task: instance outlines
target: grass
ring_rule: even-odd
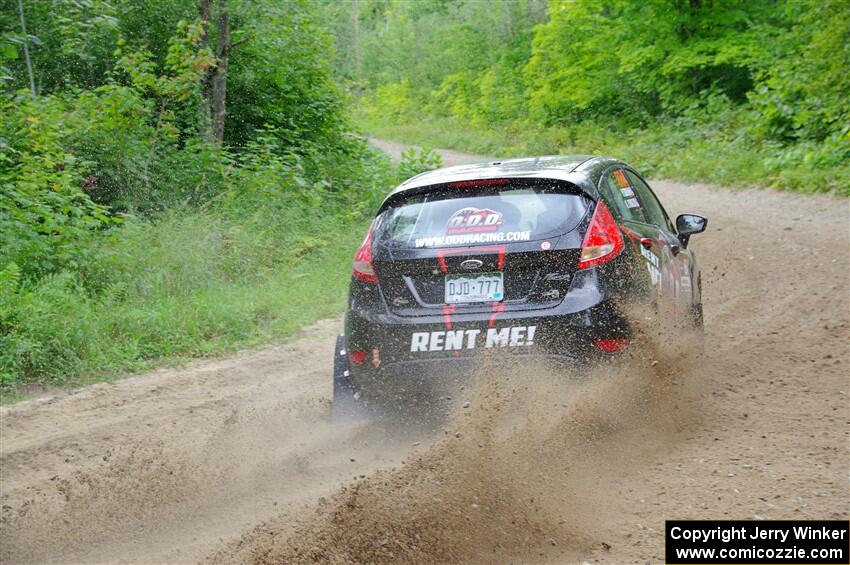
[[[656,124],[644,129],[623,129],[584,122],[573,126],[543,127],[527,123],[483,124],[465,123],[450,117],[413,118],[399,125],[361,115],[357,118],[361,130],[373,136],[409,143],[502,157],[550,154],[583,153],[613,155],[630,163],[651,177],[715,183],[732,187],[766,187],[803,192],[830,192],[850,196],[850,160],[837,157],[836,152],[815,144],[803,144],[787,147],[758,143],[747,137],[735,118],[727,117],[712,125],[683,119],[665,124]]]
[[[425,164],[421,156],[410,156],[398,166],[391,165],[389,157],[357,142],[306,177],[304,168],[286,164],[272,153],[260,151],[227,168],[219,194],[204,205],[177,204],[155,214],[128,216],[108,230],[93,230],[75,239],[72,251],[39,270],[43,256],[25,257],[29,264],[0,256],[0,403],[14,402],[46,388],[73,387],[116,378],[152,367],[179,364],[193,358],[219,355],[284,339],[316,320],[339,315],[344,310],[354,252],[364,236],[375,207],[402,175],[416,173]]]
[[[340,223],[339,218],[325,218],[333,227],[320,238],[318,217],[309,230],[297,226],[289,238],[271,237],[249,221],[232,221],[215,214],[172,215],[158,222],[140,222],[117,229],[113,234],[97,241],[96,258],[78,272],[64,272],[21,287],[16,294],[10,332],[0,335],[0,369],[3,379],[0,402],[7,403],[25,398],[34,388],[78,386],[161,365],[172,365],[194,358],[220,354],[285,338],[311,322],[340,314],[345,304],[352,256],[367,227],[361,218]],[[91,281],[109,280],[98,289]],[[109,270],[106,278],[98,270]]]

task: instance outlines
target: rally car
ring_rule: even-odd
[[[695,214],[682,214],[672,223],[650,186],[634,168],[614,158],[578,155],[527,158],[445,168],[418,175],[401,184],[386,197],[354,258],[344,331],[336,343],[334,371],[334,403],[399,403],[409,391],[419,391],[446,376],[457,377],[484,359],[510,360],[540,358],[581,365],[618,355],[629,348],[633,333],[624,306],[641,302],[656,305],[657,311],[698,328],[702,325],[701,280],[695,255],[688,247],[690,235],[704,231],[708,220]]]

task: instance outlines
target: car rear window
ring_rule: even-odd
[[[386,211],[382,222],[381,239],[397,247],[430,248],[511,243],[556,237],[574,229],[586,212],[589,202],[585,196],[559,183],[538,183],[533,184],[440,189],[412,195],[394,204]]]

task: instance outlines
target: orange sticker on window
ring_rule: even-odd
[[[618,183],[621,188],[626,188],[630,186],[628,181],[624,174],[621,170],[615,170],[613,173],[614,178],[616,179]]]

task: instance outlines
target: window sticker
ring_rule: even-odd
[[[449,219],[447,225],[447,234],[458,234],[488,232],[497,231],[503,223],[502,214],[496,211],[489,209],[481,209],[470,207],[466,207],[455,212]]]
[[[449,245],[465,245],[491,243],[500,243],[529,241],[531,238],[531,231],[510,231],[512,232],[478,233],[468,233],[453,235],[425,237],[415,239],[415,248],[432,247],[441,247]]]
[[[611,174],[615,179],[621,188],[626,188],[630,186],[628,181],[624,173],[620,170],[616,170]]]
[[[636,198],[630,198],[626,200],[626,203],[629,208],[639,208],[640,204]]]
[[[620,189],[620,190],[624,197],[633,197],[635,194],[631,187],[625,187]]]

